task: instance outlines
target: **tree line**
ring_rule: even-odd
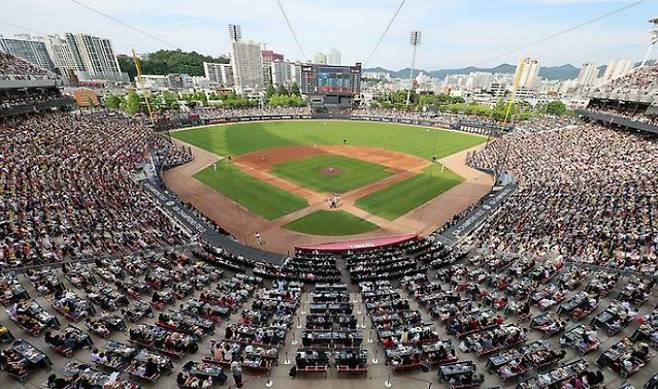
[[[203,62],[226,63],[230,63],[229,58],[225,56],[213,57],[200,54],[194,51],[190,52],[186,52],[179,50],[161,50],[145,55],[141,61],[141,66],[142,74],[156,75],[179,74],[188,74],[191,76],[201,76],[205,75],[203,66]],[[137,73],[132,55],[118,55],[117,58],[121,71],[128,73],[131,81],[134,81]]]
[[[461,97],[455,97],[443,94],[433,95],[412,92],[410,96],[410,104],[406,105],[407,91],[402,90],[389,93],[374,100],[372,106],[380,108],[413,111],[425,111],[472,115],[484,117],[489,117],[500,120],[504,119],[508,111],[509,103],[501,98],[494,107],[474,102],[468,103]],[[517,101],[510,106],[509,120],[525,120],[542,115],[551,115],[560,116],[574,114],[561,101],[554,101],[533,107],[526,101]]]
[[[251,99],[246,96],[231,92],[222,94],[215,92],[208,93],[198,90],[188,93],[178,93],[171,91],[165,91],[154,93],[149,93],[149,102],[154,112],[178,111],[183,106],[192,109],[198,106],[211,107],[215,106],[234,109],[258,106],[260,101]],[[298,85],[293,84],[289,89],[282,85],[275,89],[271,84],[267,89],[263,104],[273,107],[300,107],[305,105],[306,101],[301,95]],[[121,110],[131,115],[147,111],[145,98],[134,90],[129,90],[125,96],[109,95],[105,97],[105,106],[110,109]]]

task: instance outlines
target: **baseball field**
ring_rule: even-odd
[[[387,227],[392,230],[391,225],[438,196],[463,182],[464,178],[441,163],[442,159],[486,142],[484,137],[453,131],[413,126],[382,123],[328,120],[297,120],[227,124],[174,131],[171,136],[179,141],[196,147],[214,155],[214,162],[195,171],[192,177],[241,207],[244,212],[249,212],[282,229],[317,236],[356,235],[370,233]]]

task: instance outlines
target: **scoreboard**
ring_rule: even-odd
[[[310,95],[356,95],[360,94],[361,71],[361,64],[358,63],[354,66],[341,66],[321,65],[313,64],[301,66],[301,88],[303,94]]]

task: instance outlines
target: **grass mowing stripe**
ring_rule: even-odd
[[[287,224],[284,228],[290,230],[307,234],[316,235],[329,235],[333,236],[346,235],[353,235],[365,233],[373,231],[379,228],[378,226],[357,216],[342,210],[335,211],[319,210]]]
[[[442,193],[462,182],[463,178],[455,173],[448,169],[441,170],[440,164],[435,166],[426,168],[421,174],[416,175],[356,200],[355,205],[360,208],[368,212],[386,219],[392,221],[416,208]]]
[[[273,166],[272,173],[280,177],[319,192],[335,192],[344,193],[352,190],[381,180],[392,175],[392,172],[383,166],[373,163],[338,155],[318,155],[298,160],[291,160]],[[332,166],[339,174],[332,176],[321,171]]]
[[[259,150],[301,144],[342,144],[345,139],[349,145],[373,146],[418,156],[431,161],[434,156],[441,158],[485,142],[485,137],[458,132],[415,126],[370,122],[346,121],[296,120],[249,123],[240,123],[210,127],[206,127],[173,132],[173,137],[202,148],[219,155],[237,155]],[[433,149],[436,138],[436,153]]]
[[[230,166],[224,161],[219,161],[216,170],[211,166],[195,174],[195,178],[209,186],[253,212],[269,220],[275,219],[292,212],[306,207],[308,204],[305,199],[244,173],[234,166]]]

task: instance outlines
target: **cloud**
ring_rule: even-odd
[[[423,31],[423,42],[418,51],[417,62],[419,67],[427,69],[468,66],[615,8],[606,0],[499,0],[494,2],[483,0],[416,0],[407,2],[368,66],[382,66],[395,69],[410,66],[411,49],[408,44],[409,32],[418,29]],[[258,41],[294,60],[302,57],[274,0],[233,1],[229,0],[78,0],[88,5],[158,37],[182,49],[213,55],[228,52],[227,24],[241,24],[244,38]],[[401,0],[281,0],[307,56],[333,48],[341,49],[344,62],[352,63],[366,59]],[[602,62],[613,56],[641,58],[645,49],[639,46],[614,50],[618,47],[645,40],[648,4],[655,5],[657,0],[649,0],[644,5],[573,33],[525,51],[504,57],[492,65],[502,62],[515,63],[521,55],[532,55],[545,64],[579,63],[589,53],[596,54]],[[36,0],[22,0],[3,7],[1,19],[44,33],[83,32],[111,38],[117,52],[126,54],[133,48],[142,53],[165,48],[163,44],[98,15],[70,1]],[[23,32],[1,24],[3,34]]]

